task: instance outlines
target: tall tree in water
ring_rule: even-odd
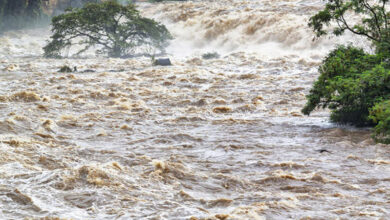
[[[99,47],[97,52],[101,52],[113,57],[131,56],[138,52],[144,52],[150,49],[155,49],[162,52],[167,45],[168,40],[172,38],[165,26],[151,19],[142,17],[133,4],[121,5],[116,1],[112,0],[101,3],[88,3],[82,8],[76,8],[70,9],[63,14],[52,18],[52,32],[51,41],[48,45],[44,47],[45,56],[50,57],[60,57],[63,50],[75,45],[79,45],[84,48],[78,51],[78,55],[95,46]]]

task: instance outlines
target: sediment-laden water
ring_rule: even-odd
[[[160,20],[171,30],[175,38],[168,50],[174,65],[169,67],[154,67],[149,58],[113,59],[90,56],[57,60],[41,58],[42,48],[50,34],[47,29],[9,32],[0,37],[0,219],[249,219],[390,219],[390,149],[388,145],[376,144],[371,140],[369,130],[338,126],[328,122],[328,112],[321,110],[308,117],[301,114],[300,110],[305,103],[305,97],[318,74],[316,70],[322,59],[337,43],[353,42],[369,48],[363,41],[352,37],[313,39],[314,35],[307,26],[308,18],[324,5],[319,1],[299,0],[260,0],[256,1],[223,0],[217,1],[176,2],[159,4],[142,3],[138,6],[143,15]],[[201,53],[219,51],[221,58],[203,61]],[[77,66],[78,73],[57,73],[62,65]]]

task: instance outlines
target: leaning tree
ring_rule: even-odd
[[[76,54],[80,54],[95,46],[97,52],[102,52],[111,57],[117,57],[130,56],[137,52],[150,50],[151,47],[162,52],[172,37],[165,26],[151,19],[145,18],[140,15],[133,4],[122,5],[112,0],[101,3],[89,3],[80,8],[72,8],[67,10],[64,14],[57,16],[52,19],[52,33],[51,40],[44,48],[44,55],[47,57],[61,57],[63,50],[77,45],[82,47]]]

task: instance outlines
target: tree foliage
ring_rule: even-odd
[[[388,144],[390,144],[390,100],[386,100],[378,103],[371,109],[370,114],[370,119],[377,124],[375,128],[374,127],[374,132],[373,136],[376,141]]]
[[[308,101],[302,111],[303,113],[308,115],[317,107],[328,108],[332,110],[331,121],[342,123],[347,123],[360,126],[369,125],[373,123],[369,118],[369,110],[379,101],[386,99],[390,99],[390,67],[389,63],[382,62],[380,56],[367,54],[361,49],[350,46],[340,46],[331,52],[323,62],[319,69],[320,75],[307,97]]]
[[[369,54],[358,48],[351,46],[340,46],[331,52],[323,61],[319,69],[320,75],[307,96],[307,103],[301,111],[308,116],[316,107],[329,108],[331,111],[331,120],[335,122],[360,126],[364,126],[371,125],[375,126],[373,136],[376,141],[386,143],[390,143],[390,35],[389,22],[390,14],[386,9],[388,0],[366,1],[368,0],[351,0],[347,1],[339,0],[328,0],[324,9],[310,18],[309,26],[313,29],[317,36],[329,34],[326,28],[334,22],[337,26],[333,28],[333,34],[340,35],[347,31],[363,36],[373,43],[375,49],[375,54]],[[357,14],[362,19],[357,21],[351,18],[351,13]]]
[[[321,36],[327,34],[328,32],[325,27],[330,25],[332,21],[338,25],[333,30],[334,35],[341,35],[347,30],[355,34],[364,36],[366,37],[375,43],[385,42],[390,44],[390,38],[389,25],[390,13],[385,9],[389,0],[377,0],[373,1],[367,0],[328,0],[324,9],[312,17],[310,19],[309,26],[313,28],[317,36]],[[357,14],[361,17],[360,21],[352,21],[350,14]]]
[[[51,40],[48,45],[44,47],[45,57],[60,57],[63,50],[74,45],[82,46],[82,49],[78,51],[78,54],[82,53],[94,46],[101,46],[100,52],[105,53],[112,57],[119,57],[131,55],[140,49],[155,48],[162,52],[167,45],[168,40],[172,38],[165,26],[151,19],[145,18],[140,15],[133,4],[122,5],[114,1],[108,1],[101,3],[88,3],[82,8],[72,8],[67,10],[64,14],[57,16],[52,19],[52,33]]]

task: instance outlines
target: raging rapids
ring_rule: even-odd
[[[318,75],[317,68],[322,58],[338,43],[352,42],[365,46],[363,41],[352,37],[313,39],[313,34],[306,25],[309,17],[324,6],[321,1],[303,0],[254,0],[175,2],[157,4],[139,3],[143,15],[163,21],[176,38],[168,49],[174,65],[170,67],[153,67],[148,58],[112,59],[93,56],[55,60],[42,58],[42,47],[49,36],[48,29],[9,32],[0,37],[0,219],[221,219],[390,219],[390,146],[372,143],[369,130],[338,126],[328,122],[329,112],[320,110],[308,118],[301,115],[300,110],[305,102],[305,96]],[[202,53],[214,51],[221,53],[220,59],[201,60]],[[78,73],[57,73],[62,65],[77,66]]]

